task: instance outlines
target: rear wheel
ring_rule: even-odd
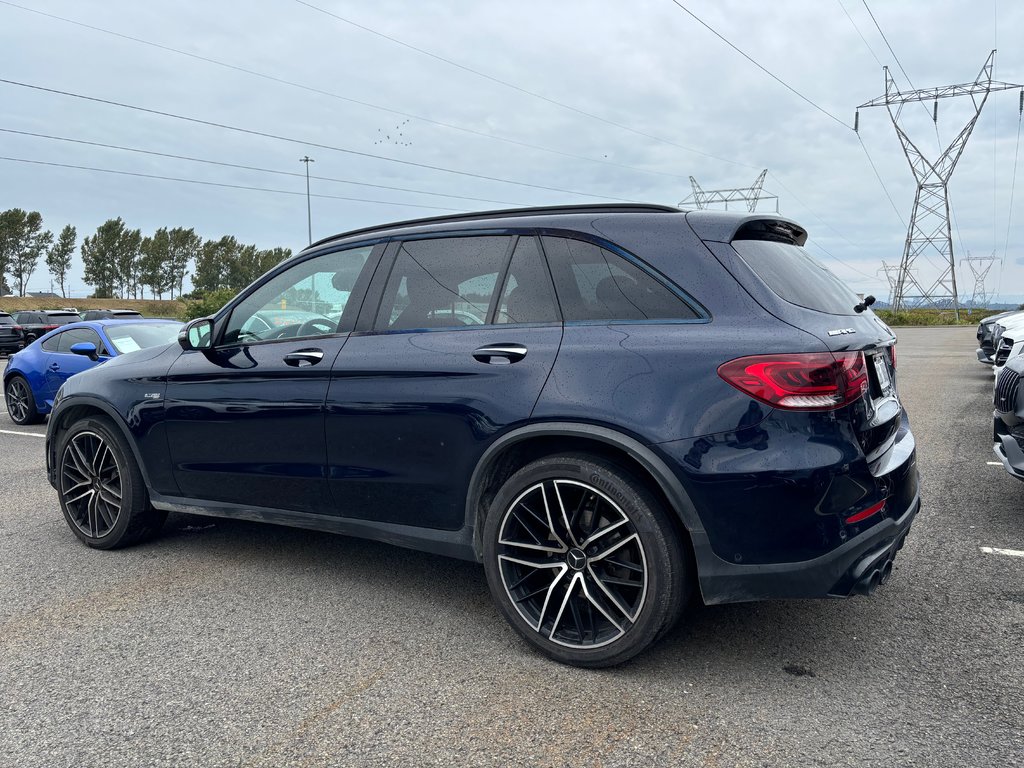
[[[89,418],[75,423],[61,435],[57,451],[58,495],[66,521],[77,537],[91,547],[102,549],[112,549],[130,545],[157,532],[167,515],[151,507],[137,462],[122,436],[107,419]]]
[[[27,425],[38,423],[42,418],[37,409],[33,393],[30,386],[25,378],[19,375],[14,375],[7,382],[5,388],[5,401],[8,413],[15,424],[22,425]]]
[[[669,629],[683,610],[689,585],[688,562],[673,524],[653,494],[628,471],[608,461],[579,453],[543,458],[515,473],[498,492],[484,526],[484,562],[491,593],[508,621],[529,642],[554,660],[579,666],[602,667],[622,663],[648,647]]]

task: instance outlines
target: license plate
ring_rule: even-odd
[[[873,356],[873,361],[882,393],[887,394],[891,390],[892,386],[890,374],[888,369],[888,365],[884,355],[885,354]]]

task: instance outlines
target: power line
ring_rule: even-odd
[[[838,3],[846,16],[867,48],[877,63],[879,67],[884,67],[884,65],[866,39],[856,23],[841,0],[837,0]]]
[[[876,28],[881,36],[887,47],[910,86],[912,90],[917,90],[898,57],[893,49],[870,8],[867,3],[867,0],[861,0]]]
[[[38,133],[0,127],[0,132],[115,150],[230,168],[278,175],[304,178],[305,174],[301,173],[208,159],[106,143]],[[420,189],[387,185],[310,174],[310,179],[359,186],[477,202],[517,206],[527,205],[527,203],[434,192]]]
[[[20,158],[0,156],[0,160],[19,163],[64,168],[150,179],[170,181],[200,185],[296,196],[306,196],[304,192],[232,184],[185,178],[110,169]],[[368,203],[448,211],[458,211],[463,210],[436,206],[359,198],[322,194],[311,194],[312,197]]]
[[[275,134],[177,114],[96,97],[0,78],[1,83],[118,107],[220,129],[311,147],[403,165],[454,174],[461,176],[538,189],[586,197],[624,202],[638,202],[634,200],[582,192],[513,180],[406,160]]]
[[[267,80],[283,85],[384,112],[421,121],[429,124],[556,155],[625,169],[636,172],[686,180],[684,176],[663,171],[654,170],[564,151],[452,123],[349,97],[344,95],[191,52],[141,38],[17,4],[6,0],[0,0],[0,4],[69,24],[140,44]]]
[[[714,29],[686,7],[678,0],[670,0],[679,8],[759,69],[801,99],[817,110],[845,128],[850,129],[844,122],[833,114],[816,103],[774,74]],[[303,0],[296,0],[297,3]]]
[[[882,179],[866,147],[858,132],[858,140],[873,171],[893,209],[899,219],[904,226],[907,226],[906,222],[902,217],[898,209]]]
[[[503,79],[491,75],[381,32],[303,0],[293,0],[301,5],[398,45],[510,89],[597,121],[646,138],[715,160],[752,169],[758,167],[741,162],[720,157],[632,127],[601,116],[544,95]]]

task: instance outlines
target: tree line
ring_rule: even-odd
[[[144,298],[147,289],[152,298],[163,299],[166,293],[171,299],[182,295],[184,282],[191,269],[193,292],[199,294],[220,290],[238,291],[291,254],[290,248],[259,249],[256,245],[242,244],[231,236],[205,240],[191,228],[161,228],[144,237],[139,229],[129,229],[121,217],[103,222],[93,235],[83,238],[80,249],[85,282],[94,288],[94,298]],[[27,285],[42,259],[63,296],[67,297],[67,283],[77,245],[77,228],[67,224],[55,238],[51,231],[44,230],[41,213],[14,208],[0,212],[0,294],[16,293],[25,297]]]

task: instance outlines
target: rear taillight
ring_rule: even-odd
[[[830,410],[842,407],[858,400],[867,388],[868,382],[864,354],[860,352],[839,352],[835,353],[801,353],[748,356],[727,362],[718,368],[718,373],[725,381],[746,394],[775,408],[810,411]]]
[[[41,327],[43,331],[48,331],[53,330],[61,326],[57,325],[45,325]]]
[[[889,347],[892,368],[896,371],[897,362],[897,358],[896,347],[895,343]]]

